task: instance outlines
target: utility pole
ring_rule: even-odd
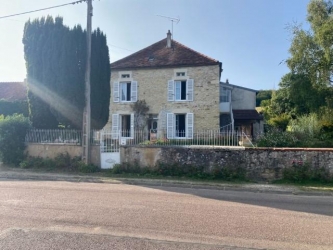
[[[92,0],[87,0],[87,56],[86,66],[85,83],[85,107],[83,115],[83,138],[82,142],[83,148],[83,159],[86,164],[90,164],[90,138],[91,130],[90,132],[91,122],[91,117],[90,94],[90,81],[91,59],[91,41],[92,19],[93,11],[92,4]]]

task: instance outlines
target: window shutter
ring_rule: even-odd
[[[118,139],[119,135],[119,114],[112,114],[112,128],[111,135],[112,139]]]
[[[189,101],[193,101],[194,91],[194,80],[192,79],[188,79],[187,82],[187,100]]]
[[[131,102],[137,102],[137,81],[132,81],[131,84]]]
[[[119,102],[119,84],[118,82],[114,82],[113,85],[113,102]]]
[[[174,137],[174,114],[172,113],[167,113],[167,139],[173,139]]]
[[[133,138],[134,138],[134,113],[132,113],[130,117],[130,137]]]
[[[187,117],[186,115],[187,121],[187,130],[186,128],[187,134],[187,138],[189,139],[193,139],[194,123],[194,114],[192,113],[187,113]]]
[[[168,101],[174,101],[174,82],[173,80],[169,80],[168,83]]]

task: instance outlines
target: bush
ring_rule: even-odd
[[[9,116],[5,117],[0,115],[0,157],[4,164],[17,165],[25,158],[24,149],[25,151],[25,138],[27,131],[30,127],[30,123],[28,119],[22,115],[13,114],[13,116]]]
[[[149,175],[152,176],[163,176],[170,177],[168,176],[177,177],[185,177],[199,179],[208,179],[225,180],[229,181],[234,180],[246,180],[246,170],[241,167],[232,167],[228,166],[216,168],[213,168],[211,172],[207,171],[204,166],[197,166],[185,164],[181,165],[177,164],[167,164],[159,162],[155,167],[141,167],[137,164],[128,164],[130,163],[116,164],[114,166],[110,171],[110,173],[115,174],[133,174],[145,176]]]
[[[259,137],[256,142],[258,147],[295,147],[299,146],[300,142],[297,136],[293,133],[286,131],[282,131],[276,128],[271,128],[264,134]]]
[[[307,162],[303,163],[302,161],[296,162],[293,161],[292,166],[289,168],[285,168],[283,171],[283,179],[289,181],[296,183],[302,183],[310,181],[312,182],[329,183],[333,183],[333,175],[331,174],[330,173],[328,169],[324,167],[320,167],[316,168],[312,166]]]
[[[54,159],[37,157],[29,157],[25,160],[20,163],[20,167],[23,168],[44,169],[45,170],[58,170],[68,172],[94,173],[100,171],[99,167],[92,164],[86,164],[78,157],[71,158],[68,153],[64,154],[58,154]]]

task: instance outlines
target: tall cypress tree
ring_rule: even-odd
[[[39,128],[54,128],[60,125],[68,127],[81,129],[82,125],[83,110],[85,105],[84,89],[85,83],[86,53],[86,33],[79,25],[72,28],[63,25],[63,19],[60,17],[53,18],[49,16],[47,18],[43,18],[32,21],[29,20],[25,25],[23,40],[26,64],[29,91],[28,96],[29,100],[30,116],[34,127]],[[101,129],[106,123],[108,119],[108,114],[110,94],[110,66],[108,48],[105,35],[98,29],[92,33],[91,81],[91,93],[92,129]]]

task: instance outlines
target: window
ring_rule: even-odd
[[[186,121],[185,123],[186,114],[176,114],[175,117],[175,131],[176,137],[184,137],[187,135],[185,134],[186,128]]]
[[[118,139],[120,135],[120,137],[133,138],[134,134],[134,114],[112,114],[112,139]]]
[[[223,87],[221,93],[220,98],[220,102],[226,103],[224,102],[230,102],[230,95],[231,93],[229,89]]]
[[[168,139],[181,138],[179,139],[184,138],[193,139],[193,129],[194,125],[193,120],[194,116],[193,113],[180,114],[168,113],[167,116],[167,137]]]
[[[121,78],[130,78],[130,74],[123,74],[122,73]]]
[[[194,82],[192,78],[187,80],[169,80],[168,83],[168,101],[193,101]]]
[[[137,81],[128,81],[126,82],[114,82],[113,85],[113,102],[136,102],[137,100]]]
[[[131,127],[131,115],[121,115],[121,136],[124,137],[130,137]]]
[[[175,100],[177,101],[182,100],[186,100],[187,98],[186,81],[175,81]]]
[[[186,74],[184,73],[186,72],[176,72],[176,76],[178,77],[183,76],[184,78]]]
[[[120,83],[121,97],[121,101],[131,101],[131,82],[123,82],[125,83]]]

